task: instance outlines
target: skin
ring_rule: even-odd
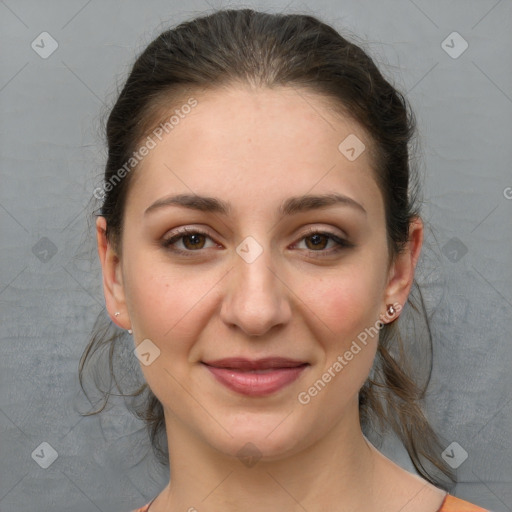
[[[308,390],[349,348],[358,335],[386,314],[387,304],[406,303],[424,236],[420,218],[411,223],[410,240],[402,254],[391,260],[388,253],[383,198],[372,169],[371,142],[359,124],[330,110],[322,97],[292,88],[250,89],[239,85],[196,94],[198,105],[144,158],[137,170],[127,197],[121,255],[105,238],[105,218],[97,219],[97,240],[107,309],[113,321],[123,329],[132,329],[136,347],[147,338],[159,348],[161,354],[148,366],[140,364],[147,382],[164,407],[172,480],[152,504],[150,512],[195,510],[202,511],[231,511],[308,510],[434,512],[439,508],[446,492],[407,472],[379,453],[363,435],[359,424],[358,393],[367,378],[375,357],[378,337],[369,338],[366,346],[305,406],[296,399],[299,393]],[[200,361],[238,356],[254,359],[271,356],[290,357],[310,364],[296,381],[268,397],[248,397],[229,390],[216,381]],[[342,204],[280,218],[278,208],[287,197],[338,192],[353,199],[366,210]],[[184,193],[216,197],[232,204],[229,216],[168,205],[145,214],[145,210],[161,197]],[[207,231],[208,237],[180,239],[173,246],[189,252],[182,257],[160,243],[185,225]],[[337,148],[349,134],[355,134],[367,147],[355,161],[349,161]],[[248,235],[255,239],[263,252],[249,264],[235,250]],[[309,228],[330,233],[353,244],[334,253],[335,241],[321,237],[318,249],[311,241]],[[250,441],[262,456],[251,468],[242,463],[236,453]]]

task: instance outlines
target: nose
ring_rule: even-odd
[[[227,276],[226,287],[220,314],[222,321],[231,327],[236,326],[249,336],[263,336],[276,326],[283,326],[291,319],[291,309],[289,301],[290,291],[286,284],[283,276],[273,268],[270,250],[264,250],[254,261],[249,262],[236,255],[234,266]]]

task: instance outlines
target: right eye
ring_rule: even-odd
[[[205,232],[196,228],[184,228],[176,231],[163,239],[162,244],[163,247],[179,254],[187,255],[187,253],[196,252],[204,248],[205,239],[207,238],[211,239],[208,233]],[[177,242],[181,242],[183,249],[175,246]]]

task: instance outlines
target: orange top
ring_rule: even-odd
[[[451,495],[447,494],[440,508],[437,512],[491,512],[487,510]],[[154,499],[151,502],[140,508],[133,511],[134,512],[148,512],[150,506]]]
[[[447,494],[443,502],[441,507],[438,512],[490,512],[490,511],[468,502],[455,497],[451,495]]]

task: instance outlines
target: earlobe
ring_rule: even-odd
[[[112,321],[121,328],[128,329],[130,325],[126,307],[120,262],[119,258],[106,237],[106,218],[99,216],[96,221],[97,247],[102,270],[102,278],[106,307]]]
[[[419,217],[415,217],[410,223],[409,236],[409,240],[401,253],[397,254],[389,269],[389,275],[384,298],[384,304],[393,304],[397,303],[401,305],[405,304],[409,295],[414,279],[415,268],[419,258],[423,241],[423,222]],[[398,315],[400,310],[397,310]]]

